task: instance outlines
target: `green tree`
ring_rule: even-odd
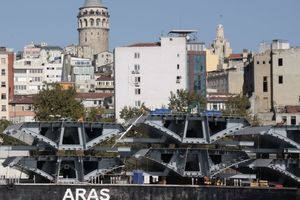
[[[226,104],[226,108],[227,109],[223,110],[224,115],[237,116],[244,117],[248,117],[250,114],[248,110],[250,107],[250,103],[247,97],[243,95],[237,95],[229,98]]]
[[[86,120],[84,121],[91,122],[100,122],[101,116],[104,112],[104,108],[98,107],[96,108],[91,108],[88,112],[87,110]]]
[[[66,89],[62,88],[62,86],[56,83],[46,84],[42,91],[38,95],[34,97],[34,103],[33,101],[35,115],[36,113],[35,119],[39,121],[47,121],[58,120],[64,118],[72,119],[73,120],[77,120],[84,116],[84,108],[80,101],[76,101],[76,92],[74,88],[70,88]]]
[[[237,95],[229,98],[227,103],[226,104],[226,109],[222,111],[224,115],[234,116],[243,117],[247,119],[252,126],[257,126],[261,125],[261,123],[259,119],[249,111],[249,109],[251,106],[251,105],[248,98],[246,96],[242,95]]]
[[[125,106],[120,112],[120,118],[125,120],[126,121],[130,119],[138,117],[143,114],[144,114],[150,110],[143,104],[142,104],[140,108],[128,106]]]
[[[203,97],[195,94],[191,94],[186,90],[180,89],[182,90],[177,90],[176,94],[172,92],[170,92],[169,103],[168,105],[169,107],[172,111],[181,112],[187,112],[189,108],[193,107],[200,106],[202,109],[206,107],[206,99]]]

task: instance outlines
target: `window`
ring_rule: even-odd
[[[258,62],[257,60],[257,64],[260,64],[259,60]]]
[[[283,60],[284,59],[280,58],[278,60],[278,66],[283,66]]]
[[[6,99],[6,93],[2,93],[1,95],[1,99],[4,100]]]
[[[278,58],[278,66],[283,66],[283,59],[282,58]]]
[[[177,69],[180,69],[180,65],[178,63],[177,65]]]
[[[180,57],[180,54],[177,54],[177,57]]]
[[[139,59],[140,57],[140,53],[134,53],[134,57],[135,59]]]
[[[263,60],[263,64],[266,64],[265,60],[264,62]]]
[[[173,38],[169,38],[169,41],[173,41]]]
[[[137,88],[136,90],[135,88],[135,93],[136,95],[140,95],[141,93],[141,89]]]
[[[263,79],[263,92],[268,92],[268,81],[266,76],[264,76]]]
[[[6,59],[5,58],[1,58],[1,64],[4,65],[6,64]]]
[[[177,76],[176,79],[176,83],[180,83],[180,81],[182,77],[181,76]]]
[[[1,71],[1,75],[4,76],[6,75],[6,73],[5,69],[2,69]]]
[[[6,111],[6,105],[2,105],[1,107],[1,111]]]
[[[296,116],[291,116],[291,125],[296,125]]]
[[[135,83],[140,83],[141,81],[141,77],[135,77]]]
[[[134,66],[134,70],[136,71],[140,70],[140,65],[136,64]]]
[[[31,65],[31,61],[25,61],[24,63],[25,65],[29,65],[30,66]]]
[[[287,117],[286,116],[282,116],[282,122],[280,123],[286,124],[287,120]]]
[[[141,105],[141,101],[135,101],[135,107],[140,107]]]
[[[283,84],[283,76],[279,76],[278,78],[278,82],[279,84]]]
[[[6,87],[6,82],[1,82],[1,86],[2,88]]]

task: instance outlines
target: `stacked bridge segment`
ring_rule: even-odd
[[[105,141],[115,137],[126,130],[119,124],[95,123],[62,122],[37,122],[35,123],[25,123],[9,126],[4,132],[4,134],[8,135],[24,142],[29,145],[37,145],[52,149],[59,150],[88,150]]]

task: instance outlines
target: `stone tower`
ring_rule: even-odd
[[[232,55],[232,48],[230,47],[230,43],[226,38],[225,40],[224,31],[224,26],[220,24],[217,27],[216,34],[216,38],[213,43],[211,47],[212,53],[219,56],[219,60],[218,69],[223,69],[227,66],[224,65],[224,61],[231,53]]]
[[[101,0],[85,0],[84,5],[79,9],[78,20],[79,44],[81,46],[90,46],[93,50],[93,54],[98,54],[103,52],[108,51],[109,45],[109,17],[108,8],[104,7]]]

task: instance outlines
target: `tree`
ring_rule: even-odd
[[[126,121],[130,119],[138,117],[143,114],[144,114],[150,110],[143,104],[142,104],[140,108],[128,106],[125,106],[120,112],[120,118],[125,120]]]
[[[88,111],[87,112],[86,121],[91,122],[96,122],[100,121],[101,117],[101,116],[104,112],[104,109],[99,107],[95,108],[92,108]]]
[[[206,106],[206,99],[203,97],[195,94],[191,94],[186,90],[180,89],[182,90],[177,90],[176,94],[172,92],[170,92],[169,103],[168,105],[169,107],[172,111],[181,112],[187,112],[189,108],[193,107],[200,106],[200,108],[205,108]]]
[[[103,114],[104,116],[107,112],[107,109],[106,109],[102,107],[95,107],[97,108],[92,108],[88,111],[86,113],[86,119],[84,119],[88,122],[106,122],[108,123],[115,122],[115,118],[113,117],[103,117]]]
[[[44,88],[40,92],[37,96],[35,96],[33,101],[34,109],[35,115],[36,113],[35,119],[41,121],[48,121],[59,120],[63,118],[67,118],[73,120],[77,120],[84,116],[84,108],[80,101],[76,101],[76,92],[74,88],[70,88],[66,89],[62,88],[62,86],[56,83],[46,84]]]
[[[251,106],[249,100],[246,96],[242,95],[237,95],[229,98],[228,102],[226,104],[226,108],[227,109],[223,110],[223,114],[226,115],[232,116],[243,117],[247,119],[250,123],[253,126],[257,126],[261,125],[261,123],[259,119],[249,111],[249,109]]]
[[[223,110],[224,115],[233,115],[241,117],[248,117],[250,113],[249,113],[248,109],[250,108],[250,103],[247,97],[243,95],[237,95],[229,98],[227,103],[226,104],[226,108],[227,109]]]

